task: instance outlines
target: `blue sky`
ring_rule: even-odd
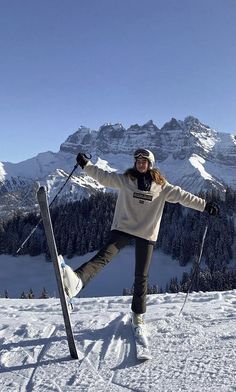
[[[236,133],[236,118],[235,114],[236,100],[236,0],[25,0],[0,0],[0,141],[0,161],[19,162],[46,150],[58,151],[61,143],[82,124],[96,130],[106,122],[121,123],[126,127],[136,123],[143,124],[151,119],[160,127],[172,117],[183,120],[188,115],[196,116],[201,121],[220,131]]]

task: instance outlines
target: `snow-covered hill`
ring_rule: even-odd
[[[146,318],[147,328],[151,341],[150,347],[153,360],[139,363],[135,356],[135,348],[129,320],[131,297],[108,297],[77,299],[75,303],[75,310],[71,317],[79,356],[79,360],[71,360],[69,353],[60,306],[58,299],[38,300],[0,300],[0,315],[1,319],[0,334],[1,347],[0,356],[1,392],[129,392],[172,392],[176,391],[207,392],[232,392],[236,390],[236,358],[235,354],[236,338],[236,290],[228,292],[194,293],[190,295],[182,315],[178,315],[184,300],[184,294],[149,295]]]
[[[221,133],[202,123],[196,118],[189,116],[183,121],[173,118],[160,129],[151,121],[141,126],[137,124],[126,129],[120,124],[105,124],[97,131],[82,126],[65,141],[60,147],[60,151],[56,153],[50,152],[42,153],[31,159],[15,164],[8,162],[0,162],[0,202],[1,206],[0,213],[2,215],[19,207],[27,209],[35,208],[35,190],[38,183],[47,184],[51,198],[55,195],[75,165],[76,154],[80,151],[92,154],[92,161],[101,167],[122,172],[128,167],[133,165],[133,153],[136,148],[143,147],[151,149],[155,154],[158,166],[169,181],[180,186],[189,191],[196,193],[203,189],[216,188],[223,191],[227,185],[236,190],[236,136],[232,134]],[[79,199],[85,197],[94,192],[104,189],[77,168],[69,184],[64,190],[60,197],[60,202]]]

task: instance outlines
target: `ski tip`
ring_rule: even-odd
[[[45,202],[45,201],[47,198],[47,191],[45,186],[41,186],[38,190],[37,193],[37,197],[39,204],[43,202]]]
[[[46,187],[44,186],[40,186],[37,191],[37,193],[45,193],[46,191]]]

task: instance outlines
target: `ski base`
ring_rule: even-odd
[[[68,299],[65,292],[63,283],[61,261],[58,255],[54,234],[51,219],[48,202],[46,188],[44,187],[40,187],[37,193],[38,202],[39,202],[40,209],[45,231],[47,242],[54,268],[57,284],[63,316],[67,338],[70,354],[72,359],[78,359],[78,354],[72,329],[70,317],[70,307],[68,303]]]

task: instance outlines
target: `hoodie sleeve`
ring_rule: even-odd
[[[165,187],[163,190],[165,194],[165,199],[167,202],[174,203],[179,203],[184,206],[190,208],[203,212],[205,208],[206,203],[205,200],[188,192],[183,190],[183,189],[178,186],[175,186],[168,183],[166,183]]]
[[[97,181],[102,185],[106,187],[115,188],[119,189],[122,185],[123,181],[123,176],[122,174],[118,174],[114,172],[109,172],[102,169],[94,165],[89,161],[84,168],[84,172],[85,171],[87,175],[91,177]]]

